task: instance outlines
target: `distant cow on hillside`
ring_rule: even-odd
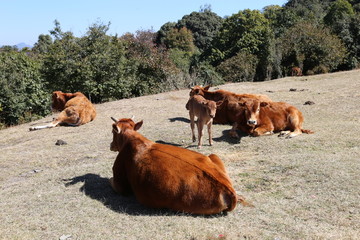
[[[142,121],[136,123],[131,119],[126,118],[118,120],[112,118],[115,122],[112,127],[113,139],[110,145],[110,150],[119,152],[113,166],[113,176],[110,180],[110,184],[115,191],[123,195],[134,194],[139,202],[147,206],[155,208],[167,208],[176,211],[185,212],[193,214],[213,214],[230,211],[234,209],[238,201],[245,205],[250,205],[242,198],[237,195],[227,174],[223,163],[218,156],[212,154],[208,156],[186,149],[170,145],[156,143],[146,138],[136,131],[143,125]]]
[[[276,132],[280,132],[280,136],[284,136],[288,138],[294,137],[303,133],[308,133],[306,134],[314,133],[310,130],[302,129],[302,125],[304,120],[302,113],[296,108],[288,103],[282,102],[262,102],[258,100],[248,99],[238,104],[243,107],[244,114],[238,116],[238,125],[246,125],[250,127],[247,133],[253,136],[270,135]]]
[[[208,125],[207,126],[209,137],[209,145],[212,146],[212,129],[211,131],[213,119],[215,117],[217,105],[218,106],[222,104],[222,101],[216,102],[206,99],[200,95],[193,95],[188,101],[186,105],[186,109],[189,110],[190,122],[191,129],[192,133],[192,139],[194,143],[196,140],[194,129],[195,117],[197,117],[197,123],[196,121],[198,132],[198,148],[201,148],[202,143],[203,129],[204,125]]]
[[[298,67],[292,67],[291,70],[291,76],[302,76],[302,69]]]
[[[96,111],[92,103],[88,99],[85,95],[80,92],[72,93],[64,93],[60,91],[55,91],[52,95],[52,109],[54,110],[61,111],[58,117],[54,119],[51,123],[46,125],[40,126],[31,127],[29,130],[31,131],[36,130],[55,127],[63,124],[73,126],[78,126],[89,122],[95,119],[96,115]]]

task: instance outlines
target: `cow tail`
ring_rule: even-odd
[[[255,206],[251,203],[247,201],[246,201],[244,197],[240,195],[237,195],[237,202],[238,202],[245,207],[253,207]]]
[[[302,133],[311,134],[315,133],[314,132],[310,130],[302,129],[301,128]]]

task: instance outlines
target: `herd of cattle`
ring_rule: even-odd
[[[153,142],[137,132],[142,126],[142,121],[136,123],[131,119],[126,118],[117,120],[112,118],[114,122],[112,126],[113,139],[110,145],[110,150],[118,152],[113,168],[113,177],[109,180],[113,190],[123,195],[134,194],[139,202],[147,206],[155,208],[165,208],[186,213],[207,215],[230,211],[234,209],[237,203],[247,206],[253,205],[236,193],[222,161],[217,155],[213,154],[206,156],[200,153],[180,147]],[[302,129],[303,117],[302,113],[295,107],[283,102],[273,102],[268,96],[252,94],[238,94],[223,90],[209,91],[209,87],[194,86],[190,92],[190,97],[185,107],[189,110],[193,142],[197,140],[194,132],[195,120],[197,116],[198,140],[198,148],[202,146],[202,134],[204,125],[207,125],[209,136],[209,144],[212,145],[212,138],[211,131],[212,123],[227,124],[232,124],[230,135],[238,138],[237,130],[252,136],[269,135],[279,131],[281,136],[290,138],[303,133],[313,133],[312,131]],[[72,93],[65,93],[57,91],[52,94],[52,108],[62,112],[48,125],[31,127],[30,131],[64,125],[78,126],[92,121],[96,116],[96,110],[90,101],[80,92]]]

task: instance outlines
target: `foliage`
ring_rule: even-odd
[[[170,49],[174,49],[175,48],[183,51],[186,52],[191,55],[195,50],[195,45],[194,45],[192,32],[185,27],[183,27],[179,29],[175,28],[170,29],[167,34],[164,38],[163,41],[166,47]]]
[[[13,125],[25,122],[33,119],[39,116],[43,116],[49,113],[49,99],[47,91],[44,88],[40,73],[40,64],[23,52],[11,51],[2,51],[0,54],[0,88],[2,89],[0,92],[0,122],[6,125]]]
[[[256,73],[256,68],[258,63],[258,59],[255,55],[245,52],[240,52],[233,57],[226,60],[220,64],[216,69],[222,74],[223,78],[226,82],[236,82],[253,81]]]
[[[302,22],[289,29],[280,40],[283,59],[283,65],[285,74],[292,66],[300,66],[306,74],[306,72],[322,73],[335,70],[342,62],[345,55],[345,49],[342,43],[338,37],[330,33],[329,29],[324,26],[320,26],[307,22]]]
[[[183,16],[183,17],[176,25],[176,29],[180,29],[185,27],[191,31],[193,35],[195,45],[201,52],[206,50],[210,48],[212,40],[216,35],[222,24],[223,19],[216,14],[217,13],[212,12],[210,7],[206,7],[199,12],[192,12],[191,14]]]
[[[222,62],[237,55],[240,52],[251,54],[257,56],[259,61],[258,60],[257,72],[255,76],[255,80],[264,80],[268,78],[267,70],[269,62],[269,55],[272,33],[270,27],[269,22],[260,11],[254,10],[243,10],[229,17],[225,20],[214,41],[213,48],[211,54],[210,59],[214,65],[218,65]]]
[[[81,91],[95,103],[184,88],[196,84],[209,84],[216,85],[224,82],[259,81],[274,79],[288,75],[290,67],[297,66],[303,68],[303,74],[312,74],[357,68],[360,61],[360,0],[290,0],[282,6],[274,5],[265,7],[262,12],[255,10],[242,10],[230,16],[222,18],[212,11],[210,6],[206,5],[198,12],[193,12],[184,16],[176,22],[167,22],[156,32],[149,30],[127,33],[119,37],[106,34],[111,24],[95,23],[89,26],[84,36],[76,37],[71,31],[63,31],[57,19],[49,35],[41,34],[32,49],[26,48],[20,50],[15,46],[4,46],[0,48],[1,60],[0,70],[2,93],[0,101],[0,123],[13,124],[30,119],[34,115],[44,115],[48,113],[47,106],[49,99],[47,93],[57,90],[68,92]],[[20,93],[15,95],[15,88],[18,84]]]

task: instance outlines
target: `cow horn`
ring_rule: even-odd
[[[111,117],[111,118],[116,124],[117,120],[115,118]]]

